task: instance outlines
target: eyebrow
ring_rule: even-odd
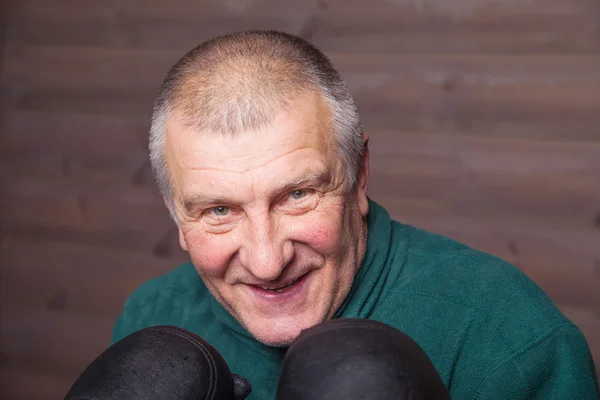
[[[281,193],[293,190],[306,185],[320,185],[325,183],[329,181],[330,177],[330,170],[326,171],[311,171],[305,176],[299,179],[292,182],[286,183],[281,185],[276,189],[277,193]]]
[[[330,171],[313,171],[309,170],[308,174],[301,178],[278,186],[275,190],[276,195],[297,189],[304,186],[319,186],[328,182],[331,177]],[[183,203],[184,209],[188,212],[190,212],[202,205],[224,205],[234,203],[231,199],[219,196],[215,197],[199,194],[197,195],[187,196],[183,198]]]

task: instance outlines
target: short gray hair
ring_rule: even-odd
[[[337,152],[347,171],[347,186],[355,186],[357,173],[364,150],[362,124],[355,104],[346,85],[329,59],[319,50],[308,42],[291,34],[275,31],[248,31],[234,33],[214,38],[201,44],[184,55],[167,73],[154,104],[149,141],[150,161],[159,191],[172,206],[172,182],[165,157],[166,120],[175,113],[180,117],[180,122],[199,130],[208,130],[226,135],[234,135],[244,131],[258,129],[268,124],[280,109],[285,108],[294,97],[308,90],[319,90],[329,108],[332,129]]]

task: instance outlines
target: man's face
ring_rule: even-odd
[[[311,94],[295,100],[288,112],[282,111],[267,128],[230,138],[211,132],[198,132],[183,127],[172,120],[167,127],[167,162],[173,178],[174,198],[182,248],[189,252],[193,264],[213,295],[258,341],[274,346],[284,346],[294,340],[301,331],[332,317],[345,298],[364,255],[366,239],[366,215],[369,207],[366,194],[367,156],[354,188],[346,189],[346,173],[334,150],[330,133],[328,109],[320,96]]]

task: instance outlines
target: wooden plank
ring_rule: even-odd
[[[501,52],[520,53],[543,52],[594,53],[600,49],[600,38],[594,17],[598,12],[598,4],[588,0],[533,0],[505,3],[496,1],[438,2],[415,2],[380,0],[367,9],[361,1],[338,1],[299,3],[291,1],[250,0],[231,2],[195,2],[180,0],[166,4],[158,1],[92,1],[89,8],[82,8],[80,3],[69,0],[54,1],[52,6],[38,0],[29,0],[22,3],[15,3],[10,12],[11,28],[15,37],[22,43],[51,45],[60,44],[130,45],[151,48],[172,48],[189,49],[205,39],[234,30],[255,29],[280,29],[310,37],[327,51],[378,52],[405,52],[409,51],[436,52]]]
[[[488,218],[492,216],[505,219],[510,223],[525,221],[530,224],[548,229],[593,227],[598,210],[598,197],[589,192],[564,192],[548,186],[534,186],[525,181],[517,185],[511,182],[499,185],[489,182],[477,184],[455,180],[445,181],[427,176],[399,177],[391,174],[381,175],[373,174],[370,186],[370,196],[375,199],[382,198],[405,216],[427,216],[432,219],[437,216],[466,215],[476,218]]]
[[[475,212],[493,212],[499,214],[529,215],[531,220],[542,219],[549,221],[574,219],[573,223],[577,222],[592,227],[595,216],[598,210],[598,200],[600,194],[596,185],[581,186],[576,178],[571,180],[568,176],[540,179],[520,178],[516,176],[495,177],[490,174],[477,174],[470,182],[467,177],[461,187],[466,189],[462,201],[463,208]],[[589,179],[590,184],[593,179]]]
[[[452,102],[471,100],[506,103],[527,104],[531,102],[540,106],[554,106],[565,101],[573,107],[597,104],[599,98],[597,91],[592,90],[600,85],[600,75],[597,71],[600,66],[600,58],[595,56],[517,56],[465,55],[443,54],[433,56],[412,54],[408,55],[387,56],[380,54],[368,57],[368,63],[363,56],[356,54],[335,53],[331,56],[354,93],[378,93],[382,100],[402,100],[406,102],[410,99],[421,101],[434,100]],[[550,96],[560,90],[565,98]]]
[[[405,158],[442,161],[448,164],[458,162],[478,172],[487,173],[512,174],[524,177],[540,178],[544,176],[569,175],[580,175],[581,180],[587,182],[600,169],[600,136],[591,141],[582,142],[568,136],[558,140],[533,140],[526,138],[483,136],[450,132],[440,133],[433,130],[420,133],[408,133],[400,131],[370,131],[371,139],[369,143],[371,153],[377,155],[373,161],[377,161],[377,156],[391,160],[395,157],[400,162]],[[437,172],[446,176],[446,171]],[[427,173],[434,173],[432,169]]]
[[[403,132],[434,130],[451,133],[467,133],[485,136],[504,136],[554,139],[568,136],[579,140],[592,140],[597,138],[596,128],[599,116],[596,110],[600,108],[600,66],[598,57],[556,57],[556,63],[553,56],[502,56],[480,55],[388,55],[376,54],[368,58],[354,54],[336,53],[331,56],[340,69],[355,97],[367,128],[374,130],[399,130]],[[395,110],[391,114],[382,110]]]
[[[147,153],[148,135],[150,120],[145,118],[127,117],[116,117],[88,114],[80,114],[34,111],[24,111],[9,109],[5,113],[6,118],[2,128],[2,136],[0,140],[4,152],[14,153],[33,152],[38,153],[42,152],[46,153],[50,147],[55,154],[75,154],[83,158],[96,157],[107,158],[125,154],[138,153],[142,151]]]
[[[82,9],[81,4],[67,0],[58,0],[53,3],[53,7],[37,0],[28,0],[14,5],[9,15],[10,31],[14,41],[21,44],[52,45],[83,45],[179,49],[183,52],[214,36],[235,30],[268,28],[284,30],[301,31],[306,19],[312,14],[312,5],[304,4],[300,6],[291,1],[251,2],[238,1],[234,2],[192,2],[188,0],[180,0],[170,3],[171,7],[165,7],[163,3],[152,1],[93,1],[88,8]]]
[[[83,2],[76,0],[55,0],[51,2],[40,0],[9,0],[8,7],[8,12],[10,17],[18,20],[35,19],[41,19],[80,18],[85,19],[94,18],[109,17],[113,16],[117,8],[119,1],[113,0],[87,0]]]
[[[275,18],[279,13],[283,12],[289,15],[313,6],[312,4],[300,5],[291,0],[248,0],[216,2],[212,1],[175,0],[168,4],[158,0],[90,0],[88,8],[76,0],[56,0],[50,5],[42,0],[25,0],[21,1],[13,1],[9,10],[15,17],[24,18],[74,19],[79,16],[86,17],[99,17],[105,15],[114,15],[121,16],[133,14],[151,18],[165,16],[185,19],[190,18],[199,18],[198,21],[230,15],[237,15],[240,19],[246,16],[269,16]]]
[[[5,232],[15,235],[66,240],[78,243],[121,248],[171,253],[170,247],[166,250],[158,250],[162,245],[164,235],[171,230],[173,226],[159,196],[133,187],[128,190],[124,187],[108,191],[101,187],[84,191],[65,182],[35,181],[30,179],[7,183],[4,201],[6,216],[3,222]]]
[[[600,56],[490,56],[440,55],[372,56],[368,63],[359,55],[333,54],[348,81],[367,125],[373,129],[400,129],[404,131],[421,131],[427,129],[447,129],[484,135],[499,135],[526,136],[539,138],[572,136],[584,140],[595,139],[600,104]],[[8,77],[22,83],[25,92],[16,102],[16,108],[46,110],[144,115],[148,118],[156,89],[169,66],[181,54],[172,52],[77,48],[25,47],[17,63],[24,66]],[[395,113],[381,113],[382,109],[394,109]],[[141,73],[139,65],[145,65]]]
[[[597,139],[596,128],[599,116],[596,110],[600,109],[600,81],[592,73],[587,77],[550,78],[549,82],[543,82],[543,66],[538,66],[539,71],[519,78],[519,72],[504,70],[498,66],[493,67],[496,71],[490,74],[474,72],[469,66],[458,67],[453,71],[448,64],[431,73],[402,73],[400,67],[397,73],[381,73],[376,70],[382,67],[383,62],[374,67],[372,73],[348,72],[346,78],[368,128],[376,130],[400,130],[406,132],[429,130],[456,133],[476,133],[482,136],[503,136],[541,138],[572,137],[584,140]],[[579,66],[583,72],[595,63],[582,62]],[[453,88],[451,93],[444,89],[448,85]],[[340,62],[343,68],[352,62]],[[394,113],[381,112],[394,109]],[[579,68],[574,65],[571,69],[575,71]],[[554,76],[558,77],[560,72],[556,71]]]
[[[330,0],[328,6],[340,12],[330,17],[336,17],[338,22],[342,21],[353,22],[361,19],[375,19],[390,23],[394,21],[405,23],[411,22],[418,23],[420,18],[436,17],[459,23],[468,23],[469,21],[491,23],[503,19],[517,19],[520,23],[525,19],[531,19],[547,17],[562,18],[575,18],[584,15],[586,11],[595,10],[594,3],[584,0],[526,0],[506,2],[495,0],[460,0],[451,4],[429,1],[420,2],[400,0],[375,0],[372,7],[366,7],[358,0]],[[375,26],[371,29],[378,30]]]
[[[56,239],[38,240],[27,238],[4,236],[2,246],[3,279],[2,302],[7,307],[16,305],[59,312],[68,312],[85,315],[112,316],[120,312],[124,301],[137,287],[147,280],[168,272],[187,260],[183,251],[178,252],[182,257],[158,258],[150,252],[134,251],[115,248],[108,248],[65,242],[61,242]]]
[[[180,6],[168,6],[163,2],[155,0],[148,1],[130,0],[123,5],[121,34],[132,44],[144,48],[171,48],[175,46],[188,50],[213,37],[234,31],[260,29],[271,29],[287,31],[305,36],[314,26],[316,15],[320,9],[319,2],[313,1],[300,3],[290,0],[252,0],[192,3],[188,0],[179,0],[174,2]],[[148,28],[154,25],[154,29]]]
[[[449,135],[430,133],[414,134],[395,132],[376,131],[371,133],[369,145],[375,172],[404,175],[412,175],[416,174],[435,175],[444,178],[451,176],[458,178],[456,169],[451,169],[457,164],[475,174],[507,176],[511,175],[519,179],[543,179],[547,177],[575,177],[573,184],[594,186],[594,180],[600,171],[600,142],[540,141],[513,140],[509,137],[499,140],[467,135]],[[416,168],[409,168],[413,162]],[[448,172],[441,168],[451,168]]]
[[[161,209],[165,212],[163,201],[155,189],[141,186],[125,185],[115,185],[112,191],[95,184],[87,185],[79,183],[75,185],[68,180],[57,180],[50,182],[44,179],[38,179],[34,177],[23,177],[13,180],[8,177],[5,182],[5,200],[10,201],[18,199],[25,200],[36,200],[52,201],[56,199],[84,197],[93,198],[95,203],[108,203],[112,206],[119,205],[139,207],[148,207],[153,211]],[[73,211],[85,214],[85,207],[78,208],[74,206]]]
[[[497,226],[499,231],[514,243],[514,251],[522,268],[533,276],[535,280],[552,292],[556,294],[557,301],[569,305],[577,306],[583,304],[600,312],[600,283],[595,277],[595,264],[600,258],[600,251],[597,246],[600,234],[590,229],[546,230],[533,227],[526,230],[520,227],[512,227],[505,223],[498,222]],[[573,274],[569,279],[568,274]]]
[[[298,4],[292,1],[280,1],[192,2],[188,0],[178,0],[166,7],[164,3],[153,1],[140,2],[135,0],[103,2],[94,2],[89,9],[81,10],[81,6],[77,3],[73,6],[69,0],[59,0],[53,3],[54,7],[49,7],[44,3],[38,5],[38,0],[29,0],[16,6],[10,17],[12,35],[20,44],[55,45],[106,45],[172,49],[176,48],[185,51],[214,36],[227,33],[233,30],[256,29],[276,29],[300,32],[312,14],[316,4]]]
[[[595,17],[600,7],[596,2],[585,0],[535,0],[503,2],[491,0],[447,2],[378,0],[366,7],[360,0],[335,0],[327,2],[327,11],[321,14],[321,22],[314,39],[315,43],[328,51],[358,52],[362,53],[435,52],[529,53],[536,52],[594,53],[600,49],[600,37]]]
[[[521,260],[515,262],[523,272],[529,276],[536,284],[540,286],[555,303],[570,307],[588,310],[600,316],[600,294],[599,296],[600,286],[594,276],[589,274],[589,270],[586,268],[589,264],[585,259],[575,256],[565,260],[561,266],[558,260],[552,260],[537,262],[529,260],[525,257]]]
[[[121,92],[140,90],[144,89],[146,93],[157,90],[164,76],[170,68],[183,54],[172,51],[162,51],[76,46],[63,47],[59,46],[24,46],[16,56],[16,62],[19,67],[14,78],[18,79],[24,83],[27,87],[37,89],[59,89],[69,92],[74,90],[81,91],[94,89],[101,93],[117,90]]]
[[[429,214],[468,213],[474,216],[501,215],[512,221],[522,219],[538,225],[543,224],[548,227],[591,227],[598,212],[598,199],[600,195],[600,188],[597,183],[600,176],[600,143],[552,142],[441,135],[437,134],[417,135],[382,131],[373,133],[370,141],[371,153],[371,176],[369,188],[372,196],[390,198],[390,203],[397,202],[405,213]]]
[[[424,81],[438,86],[445,83],[455,84],[461,82],[473,86],[477,84],[492,86],[513,86],[520,83],[547,86],[566,84],[582,85],[589,84],[598,84],[600,80],[597,67],[600,63],[600,55],[533,54],[529,55],[511,54],[494,54],[474,53],[466,54],[447,52],[440,52],[435,54],[419,53],[376,53],[368,56],[355,52],[334,51],[330,55],[331,59],[346,76],[353,79],[364,78],[356,83],[369,87],[388,84],[387,79],[392,77],[408,83],[416,81]],[[447,91],[456,90],[456,86],[442,86]]]
[[[526,249],[514,253],[528,253],[534,255],[538,253],[551,254],[551,249],[562,254],[560,258],[556,256],[544,260],[549,262],[553,260],[563,265],[570,257],[585,260],[583,268],[593,273],[596,263],[600,258],[600,250],[597,245],[600,236],[600,232],[592,226],[563,226],[546,223],[536,224],[526,217],[519,214],[513,215],[491,212],[486,213],[450,212],[434,212],[428,213],[423,210],[414,212],[415,208],[405,207],[405,203],[396,201],[395,197],[373,197],[388,209],[393,218],[410,225],[414,225],[423,229],[454,237],[461,235],[462,240],[475,240],[478,236],[503,241],[502,246],[509,248],[508,242],[513,241],[519,248]],[[512,249],[510,253],[502,253],[504,257],[513,254]]]
[[[116,46],[123,45],[123,38],[120,31],[113,11],[104,12],[100,9],[95,10],[91,7],[91,15],[66,13],[57,8],[53,10],[60,13],[58,18],[48,19],[54,16],[50,14],[38,16],[37,13],[41,11],[36,9],[35,16],[25,16],[10,14],[7,18],[7,28],[12,47],[19,47],[27,44],[44,45],[59,45]],[[71,15],[70,20],[63,17],[67,15]],[[97,11],[97,15],[92,11]],[[41,4],[50,4],[46,2]]]
[[[192,0],[175,0],[170,6],[159,0],[129,0],[123,3],[123,13],[152,18],[161,16],[186,20],[191,18],[200,20],[223,17],[230,15],[237,15],[240,19],[251,18],[289,18],[303,14],[303,10],[310,10],[317,6],[313,1],[305,4],[299,4],[292,0],[258,0],[224,1],[220,2],[204,1],[200,4]]]
[[[24,151],[0,152],[0,166],[12,174],[6,178],[10,183],[23,178],[32,178],[38,180],[57,180],[65,184],[86,188],[101,187],[109,185],[115,190],[119,190],[124,186],[134,186],[134,190],[138,188],[154,195],[157,193],[149,166],[148,156],[140,152],[132,152],[128,154],[110,155],[112,154],[86,156],[94,151],[56,153],[39,151]]]
[[[485,172],[512,173],[519,176],[537,177],[563,175],[579,175],[582,182],[594,177],[599,172],[600,164],[600,135],[592,141],[580,142],[566,135],[561,141],[515,139],[510,137],[484,138],[469,136],[464,136],[455,142],[457,147],[461,150],[461,161],[471,168]]]
[[[369,130],[371,139],[368,144],[371,151],[382,155],[403,157],[412,155],[427,158],[441,158],[456,157],[456,150],[464,150],[466,158],[464,162],[474,163],[474,167],[490,170],[499,169],[503,171],[512,171],[512,165],[499,157],[512,157],[516,154],[529,157],[521,167],[525,168],[527,173],[543,173],[551,170],[554,174],[563,167],[570,171],[583,172],[582,169],[600,165],[600,160],[596,157],[600,152],[600,137],[588,142],[582,142],[567,136],[559,140],[544,140],[530,139],[525,137],[519,138],[504,136],[489,136],[485,137],[471,134],[461,134],[457,132],[440,132],[436,130],[429,130],[417,133],[405,132],[397,130]],[[492,158],[492,162],[487,164],[489,154]],[[475,154],[474,151],[481,151],[482,155]]]
[[[29,0],[15,7],[10,16],[12,36],[21,44],[56,45],[108,45],[171,49],[176,48],[185,51],[214,36],[235,30],[254,29],[273,29],[300,31],[312,14],[313,5],[300,5],[292,1],[260,1],[255,3],[242,1],[230,2],[192,2],[185,0],[179,0],[167,7],[161,2],[149,1],[94,2],[89,9],[81,10],[81,5],[72,7],[71,0],[58,0],[53,8]]]
[[[429,231],[447,236],[480,250],[491,253],[510,262],[520,264],[527,263],[559,268],[568,268],[575,266],[584,270],[593,275],[600,264],[600,252],[597,245],[600,235],[594,228],[575,223],[566,218],[562,221],[549,221],[543,218],[532,218],[524,214],[496,212],[492,210],[485,212],[464,212],[453,210],[446,210],[437,204],[444,204],[444,199],[436,198],[422,200],[411,198],[406,199],[395,196],[374,196],[373,199],[384,206],[395,220]],[[539,253],[543,254],[554,254],[554,256],[541,259],[533,258]]]
[[[101,317],[52,312],[25,308],[5,308],[3,310],[2,339],[2,346],[11,369],[28,368],[44,375],[62,376],[72,383],[91,361],[105,349],[110,341],[112,328],[116,317]]]
[[[28,43],[49,44],[47,43],[65,44],[105,45],[118,42],[118,37],[116,29],[116,20],[119,0],[92,0],[84,2],[69,0],[61,0],[50,2],[35,0],[13,1],[9,6],[6,21],[7,29],[11,40],[11,46],[18,47]]]
[[[10,102],[10,105],[17,109],[21,110],[58,112],[76,114],[94,114],[124,117],[134,115],[150,119],[152,106],[155,98],[155,92],[128,92],[125,87],[120,90],[116,89],[111,91],[101,89],[97,91],[64,90],[60,89],[30,89]]]
[[[0,398],[14,400],[37,400],[60,399],[64,397],[75,380],[71,375],[65,376],[57,372],[53,373],[44,373],[38,372],[30,367],[17,367],[10,365],[0,365]]]
[[[593,226],[598,210],[598,200],[600,193],[597,186],[593,182],[598,173],[587,177],[587,182],[575,175],[564,175],[555,177],[547,176],[543,178],[523,177],[516,175],[495,176],[490,173],[480,173],[475,170],[462,170],[455,165],[446,170],[450,176],[446,180],[441,175],[419,171],[418,167],[426,163],[424,160],[405,159],[401,161],[373,162],[372,167],[370,191],[373,195],[424,200],[424,201],[437,199],[446,206],[441,209],[456,212],[468,212],[478,214],[493,213],[507,216],[511,214],[532,220],[544,220],[549,223],[574,224]],[[377,172],[384,171],[384,167],[391,168],[386,172]],[[404,168],[405,172],[394,172]]]
[[[477,238],[490,236],[492,241],[506,242],[511,235],[502,231],[513,229],[515,235],[543,236],[548,232],[557,232],[559,236],[548,240],[545,245],[554,247],[563,240],[569,251],[569,257],[579,254],[584,257],[589,268],[600,258],[597,242],[600,238],[595,228],[600,190],[597,183],[600,172],[598,145],[573,142],[547,142],[462,136],[451,138],[433,134],[429,136],[378,132],[373,135],[371,143],[371,182],[369,186],[372,198],[381,201],[395,217],[453,237],[459,235],[472,243],[479,243]],[[543,253],[543,247],[535,250]],[[459,149],[465,152],[458,156]]]
[[[504,88],[503,94],[515,96],[513,87],[520,84],[542,88],[550,86],[573,87],[573,95],[577,94],[575,89],[584,89],[588,85],[600,85],[600,55],[581,55],[565,56],[561,54],[543,55],[491,55],[479,54],[467,55],[444,53],[432,55],[422,54],[376,54],[366,57],[359,53],[334,52],[330,56],[348,80],[354,82],[354,89],[371,88],[391,84],[390,80],[402,83],[403,87],[409,83],[426,83],[437,89],[448,80],[457,87],[461,82],[468,87],[479,85]],[[118,89],[126,86],[129,90],[156,89],[167,70],[184,54],[177,50],[150,50],[88,47],[84,46],[24,46],[16,56],[19,69],[15,76],[32,88],[61,89]],[[588,96],[583,98],[598,99],[598,94],[591,91],[586,91],[579,96]],[[551,102],[561,100],[538,95],[539,99]],[[392,88],[387,93],[402,94],[402,88]],[[406,89],[418,91],[412,84]],[[536,96],[525,92],[524,96]]]
[[[597,14],[597,6],[593,1],[535,0],[504,4],[497,1],[461,2],[415,2],[380,0],[367,9],[361,1],[345,1],[311,2],[300,5],[291,1],[279,1],[193,2],[182,0],[171,3],[133,0],[117,3],[93,4],[89,10],[81,11],[69,1],[60,0],[54,9],[28,0],[16,13],[17,28],[21,27],[20,39],[27,43],[54,44],[108,43],[117,43],[148,48],[174,48],[189,49],[202,40],[234,30],[255,29],[281,29],[310,37],[327,51],[378,52],[404,52],[408,51],[437,52],[441,50],[453,52],[517,52],[521,53],[542,52],[596,52],[600,47],[600,39],[593,16]],[[78,23],[81,13],[92,29],[82,30]]]
[[[7,213],[17,214],[4,221],[3,229],[6,234],[43,240],[51,239],[75,243],[102,247],[143,251],[167,257],[177,252],[177,246],[168,234],[172,228],[168,222],[159,223],[153,222],[140,223],[129,225],[125,223],[116,224],[111,227],[95,226],[81,222],[64,222],[65,218],[81,219],[70,213],[59,210],[43,213],[40,206],[34,207],[29,201],[24,201],[24,206],[12,207],[8,204],[6,208]],[[37,220],[23,216],[27,209],[31,212],[39,213],[41,217]],[[115,219],[119,216],[130,219],[127,215],[128,209],[123,208],[115,212]],[[166,235],[169,237],[168,242],[164,244]]]
[[[133,50],[114,50],[106,51],[101,48],[79,47],[40,47],[34,48],[24,47],[11,56],[11,66],[6,73],[10,104],[19,109],[24,110],[65,112],[71,114],[100,114],[127,117],[132,115],[149,120],[154,99],[159,86],[166,72],[181,54],[177,53],[175,58],[171,58],[163,52],[138,52],[139,57],[132,57]],[[40,68],[39,62],[45,63],[47,68]]]

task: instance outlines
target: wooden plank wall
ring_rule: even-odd
[[[372,197],[387,207],[400,220],[450,236],[514,262],[539,283],[586,334],[596,358],[600,362],[600,3],[595,0],[334,0],[203,0],[12,0],[5,14],[6,43],[3,48],[1,144],[2,198],[0,372],[4,379],[0,387],[1,399],[59,399],[82,369],[106,346],[115,317],[128,294],[143,281],[166,271],[185,259],[148,173],[146,150],[151,101],[164,74],[180,55],[204,39],[232,30],[255,28],[283,29],[306,37],[328,52],[350,84],[372,137]]]

